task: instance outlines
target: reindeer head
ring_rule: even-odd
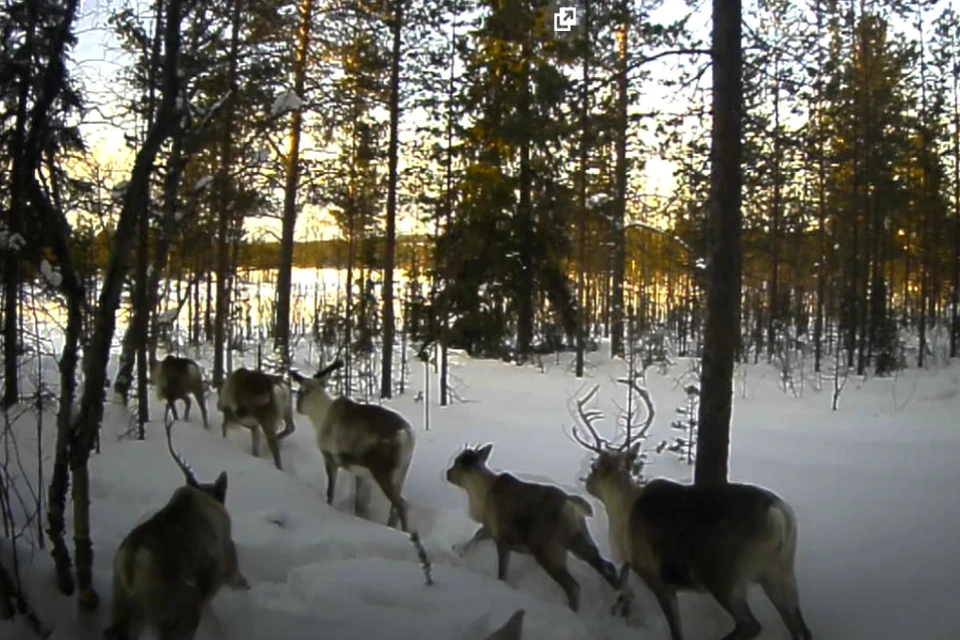
[[[326,388],[331,374],[344,366],[344,362],[338,359],[325,367],[323,367],[313,376],[309,378],[294,370],[290,371],[292,379],[298,383],[300,387],[297,393],[296,406],[297,412],[305,415],[309,413],[309,407],[318,400],[326,397]]]
[[[475,448],[467,447],[457,455],[452,465],[446,472],[446,480],[453,485],[464,488],[469,476],[479,471],[487,469],[487,461],[492,450],[493,444],[488,444]]]
[[[595,397],[600,385],[595,385],[585,396],[576,401],[576,414],[582,424],[573,428],[571,433],[574,439],[583,447],[594,454],[587,476],[582,479],[589,494],[599,499],[606,491],[606,487],[627,482],[633,483],[639,475],[643,464],[642,443],[655,417],[655,410],[648,391],[631,379],[624,379],[619,381],[628,384],[645,407],[646,415],[644,422],[639,425],[634,424],[634,411],[631,407],[626,413],[623,428],[625,435],[619,443],[612,443],[601,436],[593,424],[603,418],[603,413],[598,410],[586,410],[586,405]]]
[[[637,442],[627,449],[611,448],[599,451],[591,463],[589,471],[584,480],[585,488],[590,495],[599,499],[604,492],[606,487],[625,482],[633,482],[635,477],[638,464],[641,443]]]
[[[198,483],[196,487],[213,498],[222,505],[225,505],[225,501],[227,488],[227,475],[226,471],[222,471],[213,483]]]

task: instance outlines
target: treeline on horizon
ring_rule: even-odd
[[[626,261],[628,265],[625,275],[625,283],[637,286],[652,273],[667,277],[668,272],[684,273],[693,268],[690,255],[677,241],[682,236],[641,228],[626,230]],[[793,247],[791,260],[781,261],[779,267],[800,292],[809,292],[816,288],[816,262],[819,249],[816,229],[794,234],[788,240]],[[347,269],[350,249],[348,240],[340,238],[294,242],[293,268]],[[772,263],[771,256],[763,249],[769,242],[769,231],[761,228],[747,228],[742,234],[744,287],[747,292],[763,283]],[[428,275],[434,267],[435,238],[427,233],[397,235],[395,263],[398,269]],[[113,228],[108,227],[109,231],[92,234],[80,232],[74,235],[75,250],[81,265],[80,274],[86,278],[97,278],[107,269]],[[276,270],[280,267],[281,245],[279,241],[265,240],[261,238],[245,238],[238,244],[236,268],[240,270]],[[604,245],[601,231],[594,229],[588,236],[590,245],[584,265],[586,273],[594,278],[610,277],[610,251]],[[359,240],[353,267],[376,270],[383,269],[385,245],[383,236],[372,234]],[[888,274],[891,281],[900,284],[889,293],[899,299],[906,295],[904,288],[914,289],[920,285],[916,272],[910,268],[909,260],[904,258],[889,263]],[[172,247],[167,275],[188,278],[199,265],[202,272],[207,270],[192,252],[180,247]],[[945,246],[929,259],[935,264],[934,273],[941,276],[950,272],[952,256]],[[568,276],[574,278],[579,265],[571,259],[567,265]],[[37,270],[29,270],[29,278],[39,278]]]

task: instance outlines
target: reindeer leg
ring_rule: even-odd
[[[601,555],[595,543],[587,532],[577,530],[570,542],[570,551],[578,558],[593,567],[615,591],[620,589],[620,580],[615,566]]]
[[[369,510],[372,493],[372,486],[370,480],[362,477],[358,474],[354,474],[354,512],[357,516],[365,519],[369,519]]]
[[[509,567],[510,553],[510,549],[508,545],[497,540],[496,539],[497,565],[498,580],[506,581]]]
[[[284,430],[277,435],[277,439],[280,440],[285,438],[293,433],[295,429],[295,424],[289,404],[284,411]]]
[[[237,553],[234,541],[230,540],[228,546],[228,566],[231,572],[227,582],[230,587],[236,590],[250,590],[249,583],[239,570]]]
[[[334,460],[333,456],[327,452],[322,451],[327,479],[326,496],[326,501],[328,505],[332,505],[335,492],[337,473],[339,469],[339,465]]]
[[[183,400],[185,404],[184,421],[189,421],[189,417],[192,406],[192,402],[189,395],[184,395]]]
[[[737,589],[730,592],[712,592],[714,596],[721,605],[734,619],[736,626],[731,633],[725,636],[723,640],[751,640],[757,637],[761,631],[761,626],[752,613],[747,603],[746,589]]]
[[[175,406],[175,399],[170,399],[172,400],[168,400],[168,407],[173,416],[174,420],[179,420],[179,416]]]
[[[259,458],[260,454],[260,430],[259,425],[251,429],[251,451],[253,456]]]
[[[563,590],[567,598],[569,608],[574,612],[578,611],[579,605],[580,586],[570,573],[566,566],[566,549],[558,545],[552,545],[547,548],[542,548],[538,546],[530,548],[531,553],[545,571]]]
[[[229,423],[233,421],[233,413],[231,409],[225,407],[222,411],[223,415],[222,426],[222,437],[225,438],[227,437],[227,431]]]
[[[276,468],[282,471],[282,467],[278,443],[274,429],[265,429],[264,434],[266,438],[268,447],[272,455]]]
[[[662,582],[659,578],[652,574],[645,572],[641,572],[634,568],[635,573],[639,576],[653,593],[666,619],[670,632],[671,640],[684,640],[681,630],[678,604],[677,599],[676,592]]]
[[[409,532],[406,506],[402,497],[396,487],[391,482],[391,474],[379,471],[375,472],[371,470],[375,480],[392,505],[393,509],[396,509],[400,522],[401,528],[404,533]],[[388,520],[388,526],[395,527],[396,521],[391,511],[391,515]]]
[[[205,399],[202,394],[195,394],[196,399],[199,406],[203,422],[205,429],[210,429],[209,424],[207,410],[205,402]]]
[[[462,545],[454,544],[452,548],[455,553],[460,557],[462,557],[479,543],[486,540],[490,540],[492,537],[488,529],[482,524],[470,539]]]
[[[793,640],[811,640],[812,635],[803,618],[800,608],[796,581],[792,568],[788,566],[769,571],[760,578],[759,583],[769,599],[776,609],[790,633]]]

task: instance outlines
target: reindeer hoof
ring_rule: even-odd
[[[453,544],[451,547],[452,551],[459,557],[462,558],[465,553],[464,545],[460,544]]]

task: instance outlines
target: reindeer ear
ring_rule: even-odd
[[[214,484],[214,494],[216,499],[221,503],[225,502],[228,481],[226,471],[222,471],[217,478]]]
[[[478,461],[485,463],[488,459],[492,451],[493,443],[489,443],[477,449]]]
[[[641,442],[636,442],[629,448],[627,456],[630,461],[636,460],[640,454]]]

